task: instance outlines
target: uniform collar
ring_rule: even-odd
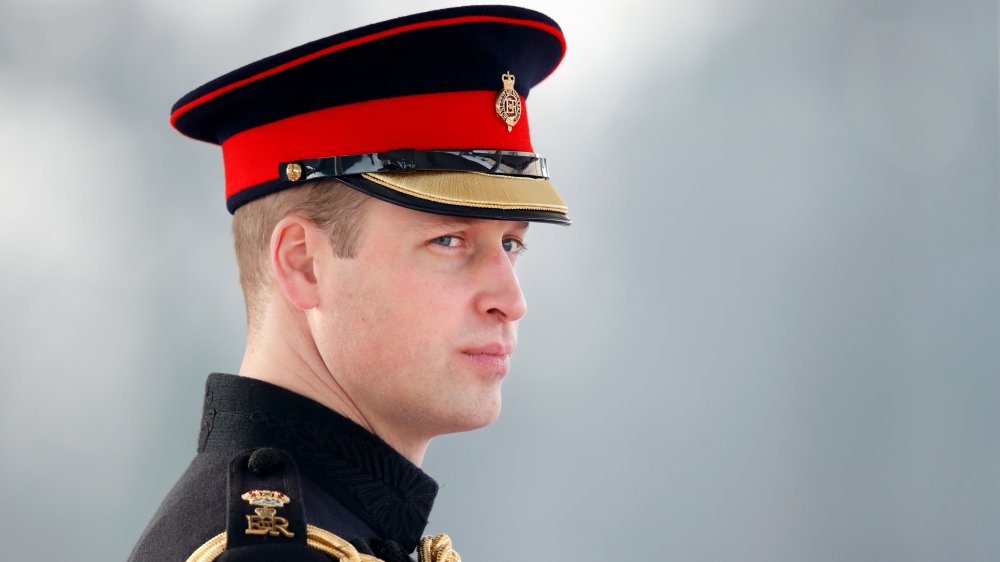
[[[396,541],[408,552],[415,547],[425,527],[438,487],[435,481],[380,439],[341,415],[312,400],[275,385],[246,377],[215,373],[208,377],[198,452],[232,453],[258,447],[273,447],[283,449],[294,456],[302,473],[342,503],[385,539]]]

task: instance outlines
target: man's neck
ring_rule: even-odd
[[[401,434],[388,425],[367,415],[362,407],[354,401],[339,383],[316,349],[305,326],[287,325],[278,330],[259,330],[249,336],[242,363],[239,370],[239,375],[269,382],[315,401],[340,414],[377,436],[417,466],[421,464],[430,439]]]

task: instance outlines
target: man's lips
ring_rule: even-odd
[[[461,348],[461,352],[472,355],[501,355],[510,356],[513,351],[513,345],[497,342],[478,346]]]
[[[513,351],[513,346],[499,343],[485,345],[465,348],[460,351],[472,362],[492,372],[505,373],[509,370],[510,355]]]

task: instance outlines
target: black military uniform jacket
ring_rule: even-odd
[[[270,560],[330,560],[329,556],[306,546],[307,524],[349,540],[362,553],[373,554],[383,560],[407,560],[421,537],[438,488],[434,480],[374,435],[318,403],[277,386],[257,380],[225,374],[211,374],[208,379],[197,455],[158,509],[131,554],[130,561],[184,561],[214,538],[226,546],[218,561]]]

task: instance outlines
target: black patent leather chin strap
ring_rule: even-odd
[[[384,152],[299,160],[279,163],[279,177],[283,180],[292,182],[329,177],[338,177],[368,173],[388,173],[414,171],[438,171],[477,172],[490,174],[548,179],[547,165],[545,159],[532,152],[493,150],[423,150],[401,149]]]

